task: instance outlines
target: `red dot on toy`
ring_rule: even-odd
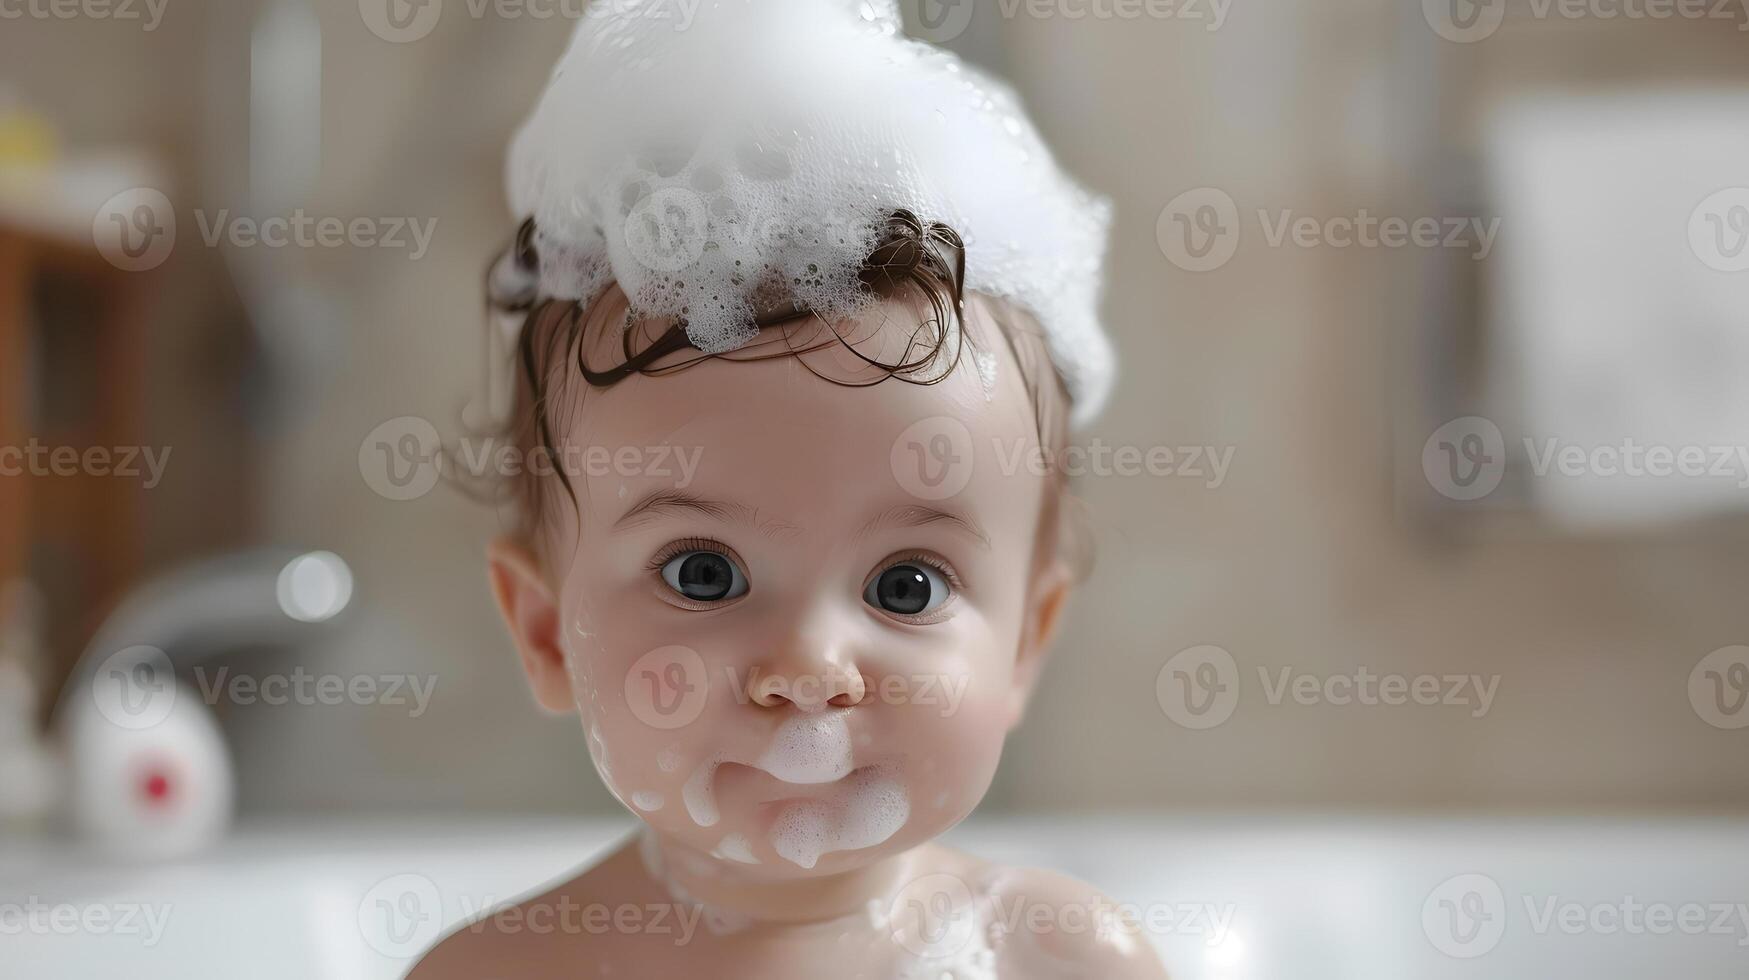
[[[147,773],[141,783],[141,792],[147,802],[151,804],[162,804],[168,801],[171,795],[172,785],[168,776],[162,770],[152,770]]]

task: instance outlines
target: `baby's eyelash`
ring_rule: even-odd
[[[659,571],[670,561],[684,553],[700,551],[715,553],[734,561],[734,555],[727,546],[717,541],[705,538],[690,537],[674,541],[660,549],[647,565],[649,571]]]
[[[944,560],[929,553],[919,552],[915,553],[902,553],[891,557],[882,562],[877,571],[903,564],[924,564],[928,565],[943,575],[954,590],[958,591],[963,589],[963,584],[956,570]]]

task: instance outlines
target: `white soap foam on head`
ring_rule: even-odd
[[[513,212],[535,219],[539,267],[531,283],[508,254],[494,273],[494,290],[589,302],[616,281],[641,316],[685,319],[689,339],[706,353],[731,350],[751,340],[753,312],[776,288],[827,319],[853,315],[868,305],[856,273],[895,208],[950,226],[965,240],[966,289],[1014,300],[1042,325],[1053,361],[1075,400],[1074,422],[1091,420],[1109,390],[1115,364],[1096,311],[1111,204],[1079,187],[1060,170],[1011,90],[943,51],[900,34],[897,0],[702,0],[683,31],[637,2],[590,5],[537,105],[512,143],[507,176]]]
[[[828,853],[873,847],[889,839],[903,827],[910,814],[909,799],[904,787],[889,774],[876,767],[855,774],[834,798],[827,800],[800,801],[785,808],[774,823],[770,833],[773,848],[780,856],[804,869],[812,869],[821,857]]]
[[[778,779],[788,783],[807,785],[833,782],[849,774],[853,767],[851,738],[846,718],[842,711],[829,711],[818,715],[793,715],[781,725],[756,765]]]

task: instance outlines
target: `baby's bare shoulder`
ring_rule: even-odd
[[[461,925],[424,954],[408,975],[406,980],[510,980],[575,974],[580,965],[608,957],[614,934],[609,906],[599,898],[635,882],[624,862],[636,858],[624,848],[594,866],[538,894],[498,908]]]
[[[991,867],[985,872],[1002,959],[1012,959],[1022,975],[1032,975],[1044,967],[1043,975],[1087,976],[1125,980],[1162,980],[1167,976],[1143,926],[1132,911],[1090,885],[1068,876],[1040,869]],[[1050,969],[1060,963],[1061,970]]]

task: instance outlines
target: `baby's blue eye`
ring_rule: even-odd
[[[749,586],[745,576],[733,560],[718,552],[698,550],[680,553],[662,565],[661,576],[668,586],[684,597],[699,602],[715,602],[735,598],[747,592]]]
[[[864,599],[870,605],[887,612],[909,616],[921,615],[939,608],[951,595],[951,591],[941,572],[925,562],[903,562],[886,568],[871,581],[865,590]]]

